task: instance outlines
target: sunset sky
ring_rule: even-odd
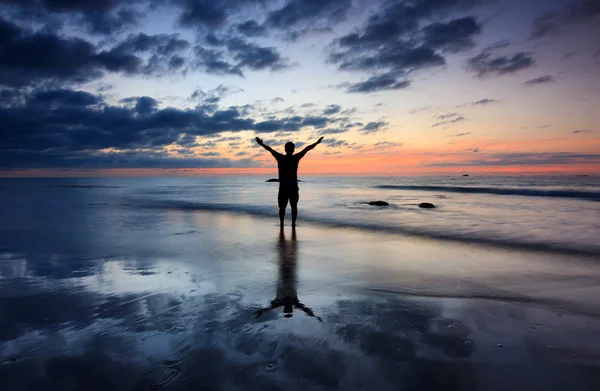
[[[274,172],[274,159],[252,140],[257,136],[280,151],[286,141],[295,141],[298,149],[324,135],[324,141],[301,162],[300,174],[367,174],[400,175],[478,173],[543,173],[600,174],[600,0],[282,0],[0,0],[0,175],[175,175]]]

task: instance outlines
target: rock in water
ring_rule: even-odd
[[[465,177],[469,177],[469,175],[468,174],[464,174],[461,176]]]
[[[378,206],[389,206],[389,203],[388,203],[384,201],[373,201],[369,202],[369,205]]]
[[[265,181],[266,182],[279,182],[279,179],[275,178],[272,178]]]
[[[435,208],[435,205],[431,203],[425,202],[424,202],[417,205],[421,208]]]

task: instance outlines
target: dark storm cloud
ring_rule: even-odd
[[[237,25],[236,28],[238,32],[246,36],[251,37],[262,36],[266,34],[266,28],[260,25],[254,20],[249,20],[245,22]]]
[[[61,22],[68,21],[85,28],[89,33],[111,35],[137,24],[143,15],[143,11],[149,1],[142,0],[88,0],[84,1],[68,0],[5,0],[0,2],[8,5],[10,10],[17,11],[22,19],[31,21],[42,20],[46,21],[52,17]]]
[[[548,83],[551,83],[555,81],[554,77],[550,75],[546,75],[544,76],[538,77],[524,82],[523,84],[527,86],[531,86]]]
[[[229,37],[219,38],[214,35],[207,35],[207,42],[213,47],[208,49],[202,46],[195,46],[196,66],[203,69],[208,73],[225,75],[232,74],[244,77],[244,69],[257,70],[267,70],[276,71],[288,67],[287,60],[282,57],[275,47],[264,47],[248,41],[240,37]]]
[[[314,29],[329,27],[333,24],[341,21],[345,18],[346,14],[352,7],[352,0],[288,0],[281,8],[273,10],[268,13],[265,25],[271,28],[293,32],[303,31],[309,26]]]
[[[438,23],[427,26],[422,30],[425,35],[424,45],[432,48],[441,49],[451,52],[456,52],[474,47],[473,37],[481,32],[481,27],[473,17],[465,17],[446,23]]]
[[[162,55],[169,55],[177,53],[190,47],[189,41],[179,38],[179,34],[165,34],[149,35],[144,33],[140,33],[135,35],[131,35],[116,47],[117,50],[125,52],[151,52]]]
[[[384,128],[385,126],[389,125],[389,123],[384,121],[377,121],[375,122],[370,122],[365,125],[364,126],[361,130],[364,133],[373,134],[378,132]]]
[[[173,0],[172,3],[180,6],[182,10],[179,21],[182,26],[194,28],[207,27],[212,28],[220,26],[224,24],[228,18],[229,14],[233,12],[237,2],[225,0]]]
[[[0,166],[7,169],[41,168],[49,169],[58,168],[84,168],[91,169],[124,168],[202,168],[253,167],[258,166],[250,158],[235,160],[224,158],[171,157],[165,152],[139,151],[114,152],[77,152],[63,153],[40,151],[15,151],[0,159]]]
[[[326,115],[330,115],[335,114],[341,111],[341,106],[334,104],[330,104],[332,105],[328,105],[323,111],[323,114]]]
[[[50,105],[57,104],[55,105],[74,106],[85,106],[94,105],[101,102],[100,98],[92,94],[82,91],[75,91],[67,89],[61,89],[57,90],[38,91],[31,97],[30,102],[34,104],[37,103]]]
[[[512,74],[517,72],[534,66],[536,62],[535,61],[529,52],[521,52],[514,54],[511,56],[495,56],[488,52],[484,52],[467,60],[468,70],[474,73],[479,77],[499,75]]]
[[[474,47],[473,38],[482,31],[480,24],[471,16],[440,22],[430,21],[446,12],[461,8],[466,9],[483,2],[478,1],[444,0],[416,0],[414,1],[390,1],[377,13],[369,17],[364,27],[340,38],[335,41],[328,60],[338,65],[341,70],[363,71],[375,73],[368,81],[350,86],[348,92],[372,92],[384,89],[398,89],[406,87],[410,81],[398,81],[397,77],[405,77],[408,73],[427,68],[443,66],[446,62],[442,54],[446,52],[457,52]]]
[[[450,120],[443,121],[436,123],[432,124],[431,127],[436,127],[440,126],[453,124],[459,122],[465,121],[466,119],[466,118],[461,116]]]
[[[133,36],[111,48],[101,50],[93,44],[80,38],[66,38],[50,32],[32,32],[21,28],[11,22],[0,19],[0,84],[16,86],[26,86],[41,83],[82,83],[100,78],[107,72],[122,73],[133,75],[143,74],[147,75],[158,74],[178,64],[174,56],[187,48],[189,44],[175,35],[153,35],[140,34]]]
[[[116,166],[129,167],[146,164],[149,168],[162,164],[170,167],[186,163],[182,160],[170,160],[171,156],[163,156],[162,148],[167,145],[176,144],[187,146],[195,145],[196,136],[210,137],[225,132],[254,131],[261,133],[272,133],[280,131],[294,132],[306,127],[321,129],[333,121],[327,117],[311,116],[307,117],[297,116],[258,121],[243,116],[237,107],[207,111],[200,107],[193,109],[159,108],[156,99],[149,97],[137,97],[124,99],[125,106],[110,105],[99,97],[84,91],[58,90],[42,90],[19,96],[10,90],[3,90],[2,95],[9,102],[0,106],[0,121],[3,125],[3,130],[0,134],[0,167],[6,168],[51,167],[76,166],[80,167],[110,165],[114,162]],[[124,152],[107,156],[105,149],[115,149]],[[91,160],[86,165],[86,156]],[[158,158],[154,163],[149,161]]]
[[[8,89],[4,89],[0,90],[0,106],[7,106],[19,103],[22,99],[23,98],[21,93],[16,90]]]
[[[135,103],[134,108],[135,106],[135,111],[139,114],[147,114],[157,110],[158,101],[153,98],[147,96],[137,97],[126,98],[121,101],[128,103]]]
[[[532,37],[536,38],[540,38],[550,34],[558,33],[563,28],[568,25],[587,23],[600,20],[600,2],[596,0],[577,0],[571,2],[563,8],[557,11],[545,13],[534,20],[532,30]]]
[[[395,75],[389,74],[383,74],[385,75],[373,76],[363,82],[351,84],[347,87],[346,91],[350,93],[370,93],[378,91],[393,90],[402,89],[406,88],[410,85],[410,81],[406,80],[398,81]]]
[[[0,18],[0,84],[18,86],[27,85],[49,79],[63,82],[80,81],[86,81],[100,77],[106,68],[102,62],[96,56],[95,47],[88,42],[80,39],[65,39],[51,33],[29,33],[16,25]]]

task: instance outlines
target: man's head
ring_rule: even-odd
[[[291,155],[294,153],[295,148],[295,144],[292,142],[287,142],[285,145],[285,150],[286,154]]]

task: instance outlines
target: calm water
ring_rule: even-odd
[[[277,185],[259,177],[96,179],[1,179],[0,189],[0,390],[395,390],[401,385],[406,390],[597,390],[600,386],[600,309],[596,299],[600,293],[599,233],[600,181],[586,177],[560,178],[302,178],[298,235],[287,226],[283,237],[279,235],[276,204]],[[290,315],[272,301],[302,302]],[[390,207],[371,207],[366,201],[388,200]],[[418,209],[420,201],[438,205],[434,210]]]
[[[537,248],[549,250],[598,254],[600,247],[600,177],[456,177],[388,178],[310,177],[300,183],[300,222],[344,226],[478,242]],[[197,177],[191,178],[31,179],[0,179],[0,219],[10,222],[10,229],[4,233],[1,245],[9,247],[22,238],[18,234],[31,225],[60,223],[66,229],[79,223],[110,226],[125,215],[135,216],[141,209],[186,210],[214,210],[271,217],[277,217],[276,203],[277,183],[265,183],[262,177]],[[375,207],[365,204],[374,200],[384,200],[390,203],[390,207]],[[436,209],[426,210],[416,207],[422,201],[436,204]]]

